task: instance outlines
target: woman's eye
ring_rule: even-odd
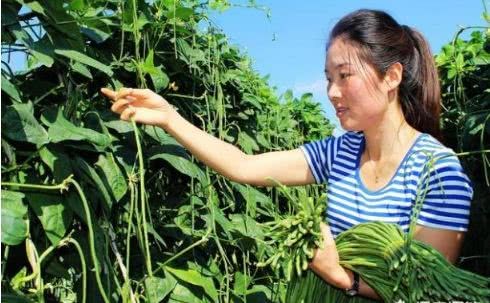
[[[345,79],[351,75],[348,73],[340,73],[339,75],[341,79]]]

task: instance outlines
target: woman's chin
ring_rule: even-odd
[[[361,130],[358,126],[353,124],[354,123],[348,123],[351,121],[341,120],[340,119],[340,124],[343,130],[350,132],[360,131]]]

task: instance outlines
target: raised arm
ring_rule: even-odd
[[[132,118],[138,122],[163,128],[198,159],[217,172],[233,181],[260,186],[272,186],[275,184],[265,178],[271,177],[286,185],[302,185],[314,183],[314,179],[302,151],[298,149],[287,151],[272,152],[255,155],[247,155],[238,148],[211,135],[196,127],[185,119],[162,97],[147,89],[135,89],[127,88],[117,92],[107,89],[100,90],[107,96],[116,102],[112,105],[112,110],[120,115],[121,119],[127,121]]]

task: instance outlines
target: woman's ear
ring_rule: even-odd
[[[387,86],[387,90],[390,91],[397,89],[401,82],[402,78],[403,70],[403,66],[400,62],[396,62],[389,67],[386,73],[384,79],[385,77],[384,81]]]

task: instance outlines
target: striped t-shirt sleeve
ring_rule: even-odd
[[[333,137],[329,137],[324,139],[307,143],[307,144],[300,146],[300,148],[303,152],[307,161],[313,176],[314,176],[316,183],[320,184],[327,182],[329,176],[332,163],[336,153],[339,146],[340,138]]]
[[[473,195],[473,190],[469,179],[464,172],[456,155],[452,154],[448,156],[447,155],[436,160],[429,174],[427,191],[417,223],[429,227],[453,230],[458,231],[467,231],[468,227],[470,210],[470,205]]]

